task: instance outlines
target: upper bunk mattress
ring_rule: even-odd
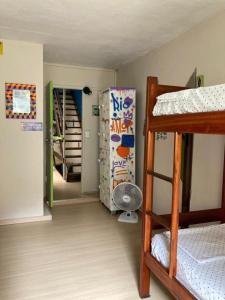
[[[153,110],[153,116],[167,115],[180,114],[191,113],[204,112],[217,111],[221,111],[225,110],[225,83],[220,85],[205,87],[199,87],[201,88],[183,90],[178,92],[174,92],[163,94],[157,97],[157,101],[155,106]]]
[[[178,241],[177,266],[177,279],[199,300],[225,300],[225,224],[221,225],[217,225],[186,229],[179,230]],[[164,267],[169,268],[169,232],[165,232],[160,234],[156,234],[153,238],[152,243],[152,254]]]

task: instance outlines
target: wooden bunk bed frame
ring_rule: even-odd
[[[141,298],[149,297],[150,281],[150,271],[157,277],[176,299],[187,300],[196,298],[180,283],[176,280],[177,262],[177,252],[178,232],[179,226],[185,226],[207,222],[219,221],[225,223],[225,155],[224,158],[224,165],[222,195],[221,208],[179,213],[180,185],[181,165],[182,133],[225,134],[225,111],[215,112],[191,113],[179,115],[153,116],[152,112],[158,96],[165,93],[178,91],[186,89],[186,87],[163,85],[158,84],[158,77],[147,77],[147,83],[146,115],[145,124],[145,142],[144,165],[144,175],[143,194],[144,198],[142,216],[142,244],[140,268],[140,272],[139,293]],[[173,176],[169,177],[158,173],[154,171],[154,162],[155,132],[174,132],[174,149]],[[153,178],[156,177],[172,184],[172,210],[171,214],[161,215],[156,215],[153,211]],[[158,228],[164,228],[170,231],[170,260],[168,269],[163,267],[151,254],[151,248],[152,230]]]

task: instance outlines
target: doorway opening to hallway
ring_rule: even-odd
[[[82,161],[82,90],[72,89],[54,88],[53,91],[53,159],[54,163],[53,170],[53,200],[62,200],[73,199],[79,197],[81,193],[81,183]]]

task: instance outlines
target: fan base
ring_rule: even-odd
[[[138,216],[136,212],[124,212],[121,214],[120,215],[118,219],[119,222],[132,223],[138,223]]]

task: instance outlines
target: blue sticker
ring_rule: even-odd
[[[133,148],[134,146],[134,135],[122,135],[122,147],[126,147]]]

